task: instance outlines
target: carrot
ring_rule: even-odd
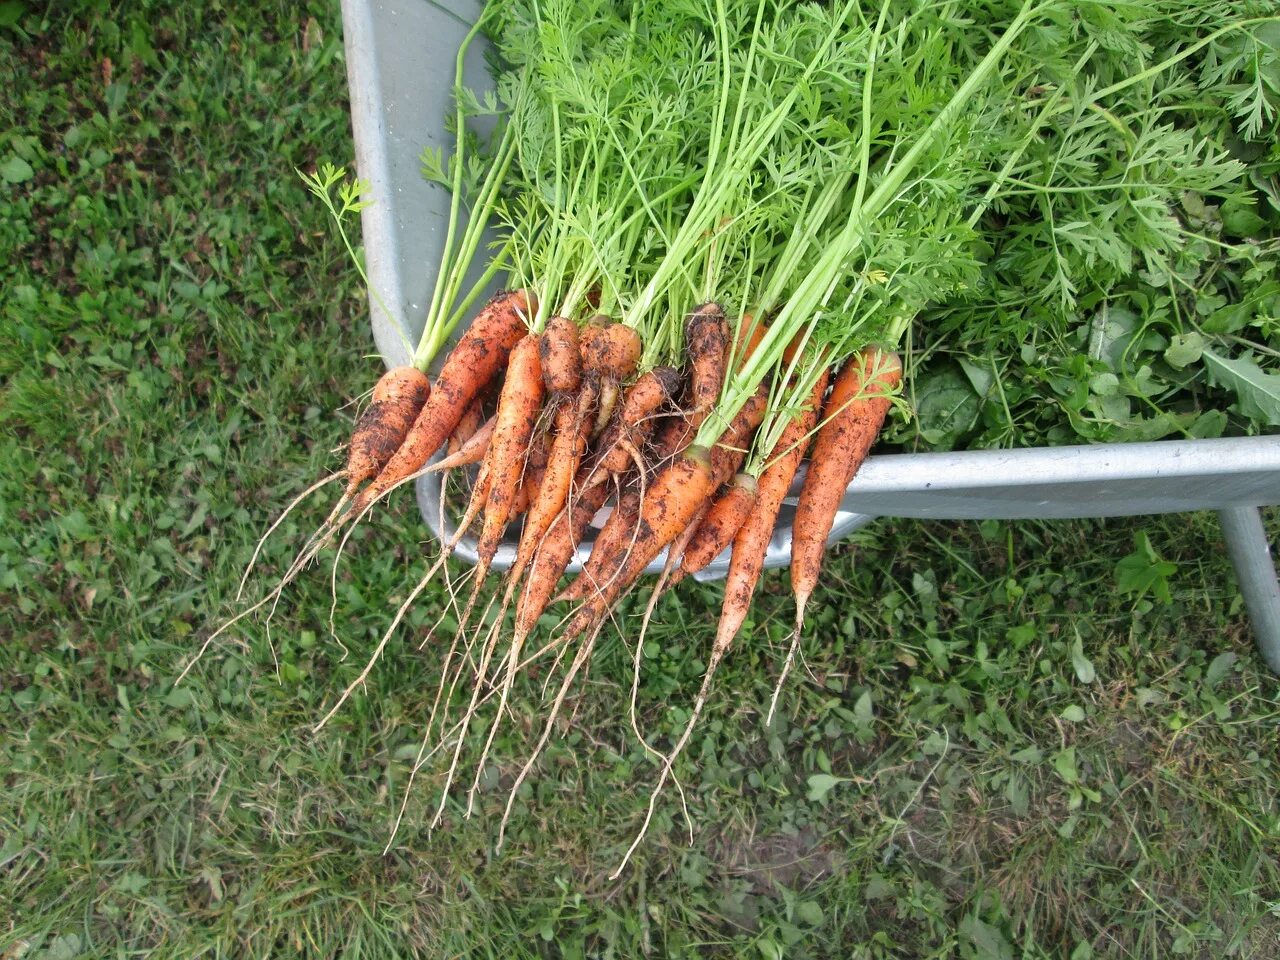
[[[697,445],[690,447],[659,472],[648,488],[640,505],[640,512],[635,536],[617,571],[583,606],[563,633],[567,637],[574,637],[601,621],[623,589],[630,585],[649,563],[686,528],[694,515],[710,495],[712,478],[710,451]]]
[[[806,410],[792,419],[782,433],[773,452],[773,460],[760,476],[756,507],[747,517],[735,536],[715,644],[717,648],[727,649],[744,622],[754,590],[761,574],[768,545],[772,538],[777,517],[808,445],[807,439],[818,419],[818,412],[827,383],[825,371],[811,389]]]
[[[717,303],[707,303],[698,308],[687,322],[685,341],[690,367],[690,385],[692,406],[689,418],[695,429],[703,422],[717,401],[723,381],[726,365],[726,349],[728,340],[723,311]]]
[[[638,534],[630,555],[619,572],[623,578],[587,602],[564,631],[560,643],[566,643],[585,632],[591,631],[567,669],[543,727],[541,737],[518,775],[510,793],[499,828],[499,846],[502,841],[517,793],[551,734],[556,716],[574,679],[589,659],[606,615],[621,588],[618,582],[628,583],[665,547],[682,533],[709,493],[711,478],[710,453],[707,448],[695,445],[689,448],[658,474],[642,499]]]
[[[431,392],[400,447],[354,503],[351,515],[357,516],[375,499],[418,471],[454,430],[466,409],[485,386],[504,368],[511,350],[527,333],[525,318],[536,308],[536,298],[529,291],[516,290],[498,294],[487,303],[450,353]]]
[[[447,454],[452,455],[458,452],[482,426],[484,422],[481,398],[477,397],[467,407],[447,443]]]
[[[628,469],[633,463],[635,454],[646,442],[654,427],[654,414],[674,393],[680,382],[680,374],[672,367],[655,367],[643,375],[627,390],[621,406],[602,435],[599,444],[601,456],[597,463],[594,482],[601,482]]]
[[[543,380],[551,397],[549,406],[554,406],[552,436],[543,478],[538,487],[538,496],[531,502],[510,577],[515,580],[529,563],[540,540],[563,507],[588,443],[588,430],[594,422],[590,415],[596,399],[596,371],[590,367],[585,372],[594,383],[584,383],[582,376],[582,345],[576,325],[561,316],[548,322],[543,339]]]
[[[763,385],[742,407],[712,450],[713,480],[717,489],[727,483],[741,467],[755,434],[766,414],[768,402],[768,389]]]
[[[824,373],[809,394],[809,408],[788,424],[778,441],[773,461],[760,476],[754,508],[750,510],[734,538],[721,615],[700,689],[683,732],[663,764],[658,781],[651,793],[645,819],[636,837],[613,876],[619,875],[645,836],[656,807],[657,800],[676,760],[685,747],[705,706],[714,673],[745,620],[754,590],[761,574],[768,544],[772,538],[778,513],[805,452],[806,438],[817,421],[817,412],[827,381]]]
[[[656,468],[663,466],[686,448],[692,442],[696,431],[690,428],[687,416],[683,411],[664,420],[655,430],[651,444],[648,460]]]
[[[766,413],[768,396],[767,388],[762,386],[742,407],[721,438],[711,450],[712,489],[719,490],[734,477],[744,461],[753,436]],[[694,516],[686,533],[685,544],[692,541],[712,504],[708,504]],[[667,588],[674,587],[687,575],[677,567],[668,579]],[[673,560],[682,559],[678,555]]]
[[[459,448],[427,468],[428,473],[441,472],[480,462],[486,455],[496,422],[496,415],[483,423]]]
[[[618,502],[594,540],[589,558],[578,577],[556,597],[557,601],[574,602],[603,587],[621,566],[637,533],[641,499],[641,494],[638,487],[631,487],[620,496]]]
[[[846,488],[867,455],[882,426],[890,405],[890,394],[901,380],[902,366],[897,354],[869,347],[850,358],[836,378],[824,410],[825,423],[815,439],[807,477],[799,499],[793,524],[790,576],[796,604],[796,637],[802,628],[805,607],[816,586],[824,552],[834,518]]]
[[[568,564],[587,526],[603,505],[609,491],[607,486],[601,485],[585,491],[558,514],[551,524],[532,558],[526,580],[516,609],[514,631],[518,643],[531,632],[550,601],[556,585]]]
[[[581,381],[582,359],[577,325],[570,318],[556,317],[548,321],[545,327],[540,347],[541,368],[546,390],[554,396],[577,392]]]
[[[512,349],[501,393],[488,458],[491,480],[477,552],[479,557],[475,582],[477,586],[482,581],[513,512],[525,467],[525,460],[541,408],[544,390],[540,358],[540,335],[528,334]]]
[[[621,383],[632,375],[641,356],[642,344],[638,333],[632,328],[620,323],[610,323],[598,328],[582,345],[583,366],[585,370],[599,371],[599,404],[593,434],[599,433],[610,420]]]
[[[380,471],[400,446],[415,419],[428,399],[431,389],[430,380],[414,366],[402,366],[388,371],[379,379],[372,392],[372,401],[359,419],[351,437],[346,470],[348,497],[354,494],[357,488]]]
[[[756,504],[759,492],[757,479],[749,474],[739,473],[725,492],[713,503],[685,548],[675,582],[702,570],[728,547]]]
[[[584,385],[575,402],[563,402],[557,407],[552,431],[553,435],[545,471],[538,493],[527,514],[512,572],[512,577],[518,577],[533,557],[541,540],[567,501],[574,476],[587,447],[588,431],[592,423],[590,408],[594,400],[594,393]]]

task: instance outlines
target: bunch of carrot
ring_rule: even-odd
[[[854,0],[819,5],[767,0],[651,0],[639,6],[604,0],[533,0],[490,6],[481,22],[507,65],[497,84],[506,113],[477,163],[466,123],[476,101],[459,90],[454,157],[424,156],[427,173],[451,189],[453,206],[437,288],[411,365],[384,374],[351,437],[343,478],[346,490],[321,529],[303,546],[276,588],[241,617],[273,600],[341,529],[348,532],[381,498],[427,471],[465,471],[471,483],[457,532],[402,603],[366,665],[319,723],[322,728],[371,671],[405,616],[467,530],[476,527],[478,559],[471,592],[442,660],[441,679],[420,759],[455,743],[436,819],[444,812],[470,724],[484,700],[499,698],[468,796],[469,812],[517,675],[549,653],[567,664],[536,745],[515,782],[502,825],[613,610],[665,550],[665,564],[644,618],[645,627],[661,594],[727,551],[731,559],[717,631],[689,722],[662,763],[649,814],[705,705],[713,675],[745,624],[781,507],[798,482],[790,570],[796,625],[778,688],[793,661],[834,518],[847,486],[871,450],[900,389],[904,369],[897,352],[923,308],[977,284],[980,218],[1011,184],[1048,113],[1009,116],[1007,89],[1031,84],[1045,65],[1038,28],[1074,5],[1023,1],[985,11],[991,40],[974,51],[948,10],[922,2],[865,8]],[[500,545],[515,522],[522,522],[494,615],[471,620]],[[484,304],[429,381],[426,372],[483,287],[505,270],[512,287]],[[503,235],[480,282],[463,293],[462,280],[491,221]],[[583,570],[557,595],[561,578],[598,515],[609,509]],[[573,604],[540,650],[525,649],[553,602]],[[309,181],[327,201],[335,177]],[[358,192],[344,187],[342,211],[356,209]],[[466,711],[448,722],[460,684]]]

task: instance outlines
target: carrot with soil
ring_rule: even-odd
[[[870,347],[849,359],[835,380],[824,410],[824,422],[813,444],[813,453],[794,517],[790,575],[796,607],[795,620],[796,639],[802,629],[806,605],[817,584],[827,540],[844,492],[874,444],[890,408],[893,393],[901,381],[902,366],[897,354]]]

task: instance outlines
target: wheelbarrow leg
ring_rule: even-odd
[[[1228,550],[1251,621],[1259,651],[1271,670],[1280,675],[1280,587],[1265,530],[1258,509],[1253,507],[1233,507],[1218,512]]]

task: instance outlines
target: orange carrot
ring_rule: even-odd
[[[587,526],[603,505],[609,492],[608,486],[600,485],[586,491],[570,503],[555,518],[533,556],[527,577],[517,606],[515,618],[515,636],[519,641],[528,636],[550,601],[556,585],[568,564]]]
[[[845,489],[867,455],[881,428],[890,406],[890,394],[901,380],[902,366],[896,354],[868,347],[849,359],[837,377],[824,409],[825,422],[815,440],[808,473],[798,503],[794,520],[790,575],[796,602],[797,634],[803,622],[805,605],[816,586],[829,533]]]
[[[713,477],[717,489],[729,481],[740,468],[750,447],[754,436],[767,411],[768,391],[767,386],[762,386],[742,407],[712,450]]]
[[[620,384],[632,375],[641,356],[642,344],[639,336],[633,328],[620,323],[608,323],[583,340],[582,353],[584,370],[599,371],[599,404],[593,434],[598,432],[605,427],[612,415]]]
[[[557,601],[576,601],[603,587],[622,564],[636,534],[641,502],[641,497],[638,487],[631,487],[622,494],[593,543],[591,553],[579,576],[556,597]]]
[[[760,477],[756,504],[734,538],[731,562],[721,616],[700,689],[682,734],[665,760],[658,780],[651,793],[645,820],[637,836],[624,856],[623,865],[628,861],[643,839],[656,807],[657,800],[679,754],[683,751],[704,708],[714,674],[746,617],[754,590],[761,573],[768,543],[772,537],[777,514],[804,453],[806,443],[802,441],[817,421],[817,408],[826,385],[825,374],[810,395],[810,409],[790,422],[778,442],[774,460]]]
[[[518,493],[511,512],[511,518],[524,514],[536,499],[544,479],[549,457],[550,443],[546,431],[537,431],[531,441],[526,456]]]
[[[496,422],[496,415],[483,423],[462,445],[459,449],[451,453],[427,468],[429,473],[441,472],[477,463],[486,456]]]
[[[552,437],[537,494],[529,505],[515,562],[511,569],[511,580],[518,578],[548,526],[563,506],[587,443],[584,426],[595,398],[594,386],[583,385],[581,343],[576,325],[566,318],[557,317],[549,321],[543,339],[541,357],[543,380],[550,397],[548,408],[552,410]]]
[[[746,473],[739,473],[725,492],[713,503],[685,548],[676,581],[700,571],[727,549],[757,502],[759,490],[757,479]]]
[[[827,383],[825,371],[811,390],[805,411],[792,419],[782,433],[772,454],[773,460],[760,476],[756,506],[747,517],[735,536],[714,649],[726,650],[740,629],[749,609],[752,595],[760,577],[768,545],[773,536],[778,513],[809,444],[808,437],[818,420],[818,412]]]
[[[582,361],[577,324],[564,317],[554,317],[546,325],[541,343],[541,369],[547,391],[555,396],[577,391],[581,382]]]
[[[512,349],[501,393],[488,457],[491,479],[477,551],[479,557],[475,583],[482,581],[511,516],[524,472],[525,460],[541,408],[544,390],[540,359],[540,335],[528,334]]]
[[[679,385],[679,372],[672,368],[663,366],[654,368],[640,377],[627,391],[621,406],[602,435],[599,444],[601,455],[596,467],[595,482],[601,482],[628,469],[633,463],[633,455],[641,449],[654,429],[656,411],[671,397]]]
[[[704,447],[694,445],[688,448],[658,474],[649,486],[641,503],[637,532],[616,575],[586,602],[563,633],[566,638],[572,638],[599,623],[621,593],[665,547],[683,531],[711,493],[711,471],[710,452]]]
[[[484,421],[481,397],[477,397],[469,404],[447,442],[447,454],[452,455],[458,452],[482,426]]]
[[[431,388],[429,379],[415,367],[405,366],[391,369],[379,379],[372,392],[372,401],[359,419],[351,437],[346,470],[348,498],[363,483],[378,473],[398,449],[429,396]]]
[[[567,502],[574,477],[587,447],[589,430],[593,423],[590,413],[595,399],[594,390],[583,384],[576,399],[565,398],[556,409],[553,427],[553,436],[545,472],[538,494],[526,517],[512,575],[518,577],[537,551],[539,542]]]
[[[728,338],[723,311],[717,303],[707,303],[698,308],[687,322],[685,341],[690,367],[691,410],[689,418],[695,429],[700,426],[715,404],[720,392],[725,372]]]
[[[497,295],[486,304],[446,359],[432,391],[398,450],[356,500],[349,515],[357,516],[375,499],[418,471],[451,434],[465,410],[485,386],[504,368],[511,350],[527,333],[526,318],[536,307],[536,298],[528,291],[516,290]]]

